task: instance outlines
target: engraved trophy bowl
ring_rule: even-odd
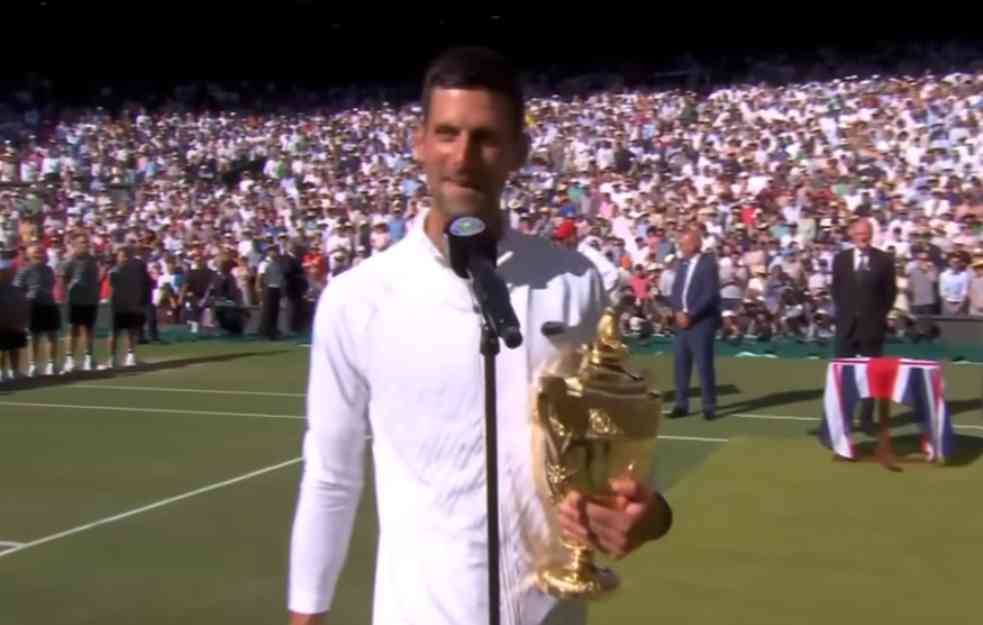
[[[646,483],[650,478],[657,436],[662,416],[661,394],[650,385],[647,375],[629,370],[625,365],[629,354],[618,329],[616,310],[607,308],[599,322],[595,341],[578,349],[579,365],[572,375],[546,374],[539,377],[536,398],[536,422],[543,432],[542,476],[553,506],[557,505],[574,489],[590,499],[601,500],[612,494],[610,481],[620,477],[630,477]],[[605,597],[618,587],[619,580],[612,570],[596,566],[592,548],[564,535],[561,539],[565,560],[544,565],[537,570],[536,582],[540,589],[555,597],[594,600]]]

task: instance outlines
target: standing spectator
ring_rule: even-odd
[[[109,346],[110,357],[105,368],[114,370],[118,365],[119,334],[125,333],[127,337],[127,353],[124,366],[131,367],[138,365],[135,349],[139,341],[139,332],[145,321],[146,302],[151,290],[150,278],[144,263],[136,259],[132,247],[125,245],[117,251],[116,264],[109,272],[109,280],[112,291],[111,298],[111,305],[113,316],[113,323]]]
[[[260,334],[264,335],[270,340],[276,340],[279,336],[279,317],[282,293],[285,282],[283,263],[277,246],[270,246],[267,251],[267,258],[260,266],[259,272],[260,290],[262,294],[262,315],[260,327]]]
[[[30,304],[30,329],[32,348],[32,359],[28,376],[33,377],[37,375],[37,366],[41,359],[42,352],[41,345],[43,338],[47,338],[49,350],[44,375],[53,375],[55,371],[55,363],[58,358],[58,334],[61,324],[61,316],[53,295],[56,277],[52,268],[46,264],[46,253],[40,244],[32,244],[28,249],[29,264],[19,271],[14,281],[15,286],[25,290],[25,295]]]
[[[937,312],[938,279],[938,272],[927,251],[920,251],[916,263],[908,272],[908,295],[911,313],[915,320],[915,336],[919,338],[931,336],[933,322],[928,318]]]
[[[302,241],[292,241],[289,247],[288,254],[283,258],[284,280],[284,289],[290,309],[290,332],[294,334],[301,333],[306,323],[306,310],[304,296],[308,288],[307,278],[303,263],[304,247]]]
[[[191,252],[191,268],[183,285],[180,294],[180,301],[188,323],[193,334],[198,334],[201,321],[205,307],[206,297],[217,275],[207,264],[203,258],[201,250],[196,248]]]
[[[70,374],[75,368],[75,356],[78,350],[80,337],[84,340],[85,354],[81,370],[88,371],[93,370],[94,330],[98,311],[101,277],[98,263],[90,251],[89,236],[83,233],[76,236],[73,243],[73,255],[62,267],[62,280],[69,308],[70,340],[69,352],[66,356],[63,371]]]
[[[949,260],[949,266],[941,275],[939,279],[939,289],[942,306],[942,314],[949,315],[959,315],[965,313],[969,292],[970,275],[965,270],[963,260],[958,254],[951,254]]]
[[[983,316],[983,259],[978,259],[973,262],[972,267],[974,274],[970,282],[969,295],[969,314]]]

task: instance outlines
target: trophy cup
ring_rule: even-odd
[[[649,480],[657,435],[662,416],[661,395],[648,384],[647,377],[626,369],[628,350],[622,341],[615,309],[607,308],[599,322],[595,341],[576,350],[580,365],[572,375],[546,373],[540,377],[535,406],[537,424],[543,433],[541,477],[553,505],[559,504],[572,489],[590,498],[602,499],[611,495],[610,480],[622,477],[631,477],[643,482]],[[564,535],[561,539],[566,561],[546,563],[537,570],[536,583],[542,591],[559,598],[600,599],[617,588],[620,582],[612,570],[595,566],[592,548]]]

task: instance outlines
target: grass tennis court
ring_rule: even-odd
[[[284,623],[287,551],[298,477],[308,351],[295,343],[203,341],[145,348],[143,369],[93,373],[0,388],[0,625],[219,623]],[[659,478],[676,510],[677,525],[669,536],[616,566],[626,584],[617,598],[591,608],[591,623],[870,623],[979,622],[977,602],[983,521],[983,419],[980,401],[981,367],[945,366],[946,395],[957,433],[958,458],[947,468],[903,463],[903,473],[893,475],[874,463],[838,464],[816,440],[824,369],[822,361],[727,358],[718,362],[720,420],[708,423],[697,417],[665,422],[656,465]],[[370,623],[375,525],[372,491],[366,491],[331,623]],[[906,407],[894,408],[898,450],[910,444],[915,430]],[[670,356],[646,356],[663,390],[672,387]]]

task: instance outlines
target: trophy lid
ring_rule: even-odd
[[[618,323],[617,311],[612,307],[606,307],[598,324],[596,337],[589,349],[589,363],[596,366],[614,366],[623,365],[628,359],[628,348],[623,342]]]

